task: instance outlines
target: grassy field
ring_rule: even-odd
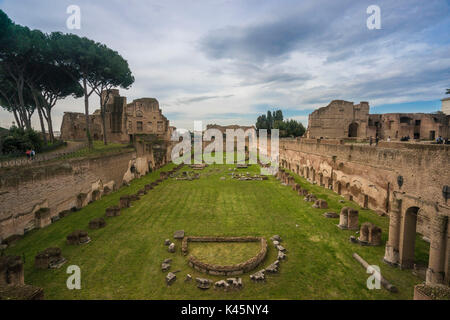
[[[356,232],[337,229],[338,219],[326,219],[321,215],[326,211],[339,211],[344,205],[360,209],[360,223],[371,221],[383,228],[383,242],[387,241],[388,218],[379,216],[370,210],[364,210],[352,202],[339,203],[341,197],[329,190],[310,184],[300,177],[295,176],[304,188],[308,188],[319,197],[328,201],[330,209],[314,209],[290,188],[282,185],[273,177],[266,181],[241,181],[230,179],[229,171],[230,165],[212,165],[201,171],[201,179],[190,181],[168,179],[145,195],[130,208],[123,210],[121,216],[107,219],[106,228],[93,231],[86,228],[92,218],[104,216],[106,207],[117,204],[121,195],[134,193],[148,183],[157,179],[160,173],[154,172],[103,198],[43,229],[32,231],[14,246],[8,249],[7,254],[25,255],[25,282],[44,288],[47,299],[412,299],[414,285],[421,282],[408,270],[400,270],[383,263],[384,247],[362,247],[349,242],[349,236]],[[243,275],[244,288],[239,291],[225,292],[213,289],[203,291],[197,288],[194,282],[183,282],[187,273],[216,281],[224,277],[211,276],[196,272],[187,265],[187,258],[180,253],[181,240],[174,240],[178,249],[175,254],[168,253],[163,239],[173,237],[173,232],[183,228],[188,235],[253,236],[264,236],[268,240],[274,234],[280,235],[287,250],[287,260],[282,262],[279,274],[267,275],[265,283],[253,283],[247,274]],[[257,251],[256,247],[234,247],[230,246],[202,248],[207,243],[188,247],[206,259],[216,262],[243,260]],[[370,264],[379,265],[383,275],[400,289],[398,293],[390,293],[384,289],[368,290],[365,283],[369,275],[351,256],[355,251]],[[58,270],[37,270],[33,268],[34,255],[49,246],[59,246],[69,262]],[[82,290],[68,290],[66,286],[66,268],[70,265],[78,265],[81,269]],[[75,229],[88,229],[92,242],[81,246],[67,246],[64,238]],[[173,258],[171,270],[180,270],[174,284],[168,288],[165,283],[165,274],[160,269],[162,261],[167,258]],[[270,243],[268,254],[262,268],[275,261],[276,251]],[[259,166],[253,165],[247,169],[238,169],[238,171],[259,173]],[[425,257],[426,245],[417,245],[418,256]],[[174,165],[170,164],[161,170],[169,170]]]

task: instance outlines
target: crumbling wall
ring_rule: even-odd
[[[102,195],[104,188],[108,187],[108,192],[122,185],[124,174],[130,169],[130,162],[137,158],[134,151],[94,158],[80,159],[75,159],[50,163],[38,166],[6,168],[1,170],[0,179],[0,240],[15,234],[21,234],[36,227],[36,220],[35,213],[42,208],[49,208],[51,217],[57,216],[59,212],[73,208],[85,206],[92,200],[98,199]]]
[[[442,190],[450,181],[450,167],[448,163],[450,147],[441,145],[404,145],[402,149],[388,148],[388,142],[382,147],[363,145],[348,145],[312,139],[280,139],[280,159],[281,165],[301,175],[313,183],[319,184],[355,201],[360,205],[384,213],[389,213],[394,192],[404,193],[411,197],[423,200],[438,205],[449,206],[450,202],[446,203]],[[434,213],[423,210],[419,212],[417,231],[425,236],[429,237],[429,222]]]

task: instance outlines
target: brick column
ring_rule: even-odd
[[[401,213],[401,200],[393,199],[391,206],[391,210],[389,213],[389,230],[388,241],[386,244],[385,252],[384,261],[390,264],[397,264],[399,261],[399,241],[400,235]]]
[[[437,214],[432,220],[431,224],[431,228],[429,260],[429,265],[426,274],[426,284],[444,284],[445,273],[444,269],[445,267],[446,247],[447,237],[447,217],[442,215]]]

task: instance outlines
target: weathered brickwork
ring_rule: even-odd
[[[329,188],[364,207],[376,210],[381,214],[386,213],[390,217],[389,240],[386,246],[385,261],[405,268],[412,267],[414,260],[414,239],[417,232],[423,235],[430,243],[430,258],[426,282],[435,283],[449,283],[450,249],[449,229],[450,201],[445,198],[445,186],[450,183],[450,168],[448,161],[450,154],[450,146],[438,145],[401,144],[399,148],[396,143],[384,143],[377,146],[345,144],[338,140],[302,139],[281,139],[280,144],[280,164],[304,177],[311,182]]]
[[[139,156],[133,151],[123,152],[123,153],[85,159],[75,159],[37,166],[27,167],[3,168],[0,175],[0,240],[16,234],[20,235],[34,228],[44,227],[51,223],[51,218],[58,216],[60,212],[71,209],[83,207],[92,201],[101,197],[104,192],[108,193],[120,187],[124,182],[128,182],[147,173],[151,169],[155,169],[153,158],[149,156]]]
[[[440,136],[445,139],[450,137],[450,116],[442,113],[435,113],[431,114],[421,113],[399,113],[377,114],[369,114],[369,106],[368,102],[362,102],[356,105],[352,102],[340,100],[333,100],[328,106],[317,109],[309,115],[308,122],[308,128],[306,134],[307,138],[346,138],[365,139],[371,137],[375,139],[376,135],[381,139],[399,140],[403,137],[409,137],[410,139],[433,140]]]

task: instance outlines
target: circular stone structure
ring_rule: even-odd
[[[182,253],[187,256],[188,252],[188,242],[260,242],[261,246],[260,251],[253,257],[242,263],[230,265],[219,265],[206,263],[199,260],[199,259],[192,255],[188,256],[188,265],[198,271],[212,275],[222,275],[226,276],[239,275],[250,271],[257,267],[264,259],[267,253],[267,241],[262,237],[242,236],[244,237],[233,237],[193,236],[187,236],[183,238],[182,245]]]

